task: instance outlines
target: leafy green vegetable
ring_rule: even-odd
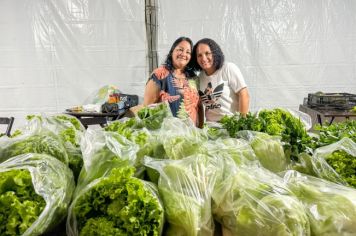
[[[137,163],[136,156],[137,152],[139,149],[138,145],[128,140],[120,134],[101,130],[95,130],[89,129],[85,134],[84,140],[82,143],[83,155],[84,161],[84,165],[80,173],[78,180],[78,185],[76,191],[84,187],[92,181],[102,177],[109,173],[113,169],[117,167],[127,166],[128,165],[133,166]]]
[[[324,124],[323,126],[319,125],[315,125],[314,128],[319,134],[319,137],[313,139],[313,146],[312,144],[313,149],[331,144],[336,142],[342,139],[343,138],[349,138],[355,142],[356,142],[356,120],[348,120],[341,122],[337,122],[330,125]]]
[[[66,115],[57,114],[49,117],[40,118],[44,121],[42,125],[47,127],[59,136],[62,141],[63,142],[67,152],[69,161],[69,165],[70,169],[72,169],[75,179],[77,179],[79,175],[81,169],[83,165],[83,160],[82,153],[80,147],[80,142],[84,133],[85,129],[77,118]]]
[[[6,141],[2,144],[2,148],[0,151],[0,163],[10,158],[21,154],[32,153],[39,153],[51,155],[66,164],[68,164],[68,156],[66,150],[61,141],[57,136],[48,130],[43,129],[42,131],[32,134],[20,136],[16,138],[10,139]]]
[[[156,106],[152,108],[148,107],[145,107],[138,111],[137,115],[141,120],[142,126],[148,128],[146,129],[155,130],[160,128],[165,117],[172,116],[168,105],[164,103],[161,103]]]
[[[305,176],[294,171],[288,171],[284,177],[289,187],[297,197],[304,205],[310,222],[312,235],[352,235],[356,234],[356,228],[355,224],[356,220],[356,190],[354,189],[339,185],[310,176]]]
[[[263,132],[273,136],[280,136],[284,145],[284,149],[286,156],[294,160],[298,161],[298,154],[305,151],[309,152],[309,149],[311,138],[307,133],[305,128],[301,120],[295,117],[289,112],[279,108],[271,110],[265,109],[254,115],[248,113],[246,117],[240,117],[240,115],[236,114],[230,117],[226,116],[220,121],[227,130],[231,137],[236,137],[236,133],[241,130],[247,130]]]
[[[0,217],[1,221],[0,230],[0,235],[22,235],[26,236],[33,235],[41,235],[47,232],[61,222],[67,214],[67,208],[70,202],[74,188],[73,174],[67,166],[53,157],[42,154],[28,154],[21,155],[11,158],[0,164]]]
[[[88,236],[93,235],[160,235],[163,225],[163,208],[157,196],[153,185],[133,177],[134,168],[119,168],[112,170],[108,176],[99,179],[90,184],[77,195],[71,206],[67,224],[69,224],[69,233],[76,235],[77,229],[80,235]]]
[[[166,235],[185,235],[189,236],[200,235],[213,235],[214,227],[211,211],[211,195],[217,179],[221,179],[221,175],[226,174],[219,171],[219,167],[223,168],[223,160],[205,155],[195,155],[179,160],[156,160],[149,158],[145,158],[145,165],[155,169],[160,172],[160,178],[158,184],[158,189],[163,200],[166,217],[169,224]]]
[[[238,131],[237,136],[241,137],[249,141],[251,146],[257,157],[262,166],[271,171],[276,173],[282,171],[286,170],[289,163],[289,159],[285,155],[282,144],[278,137],[274,137],[269,135],[265,133],[250,131]]]
[[[236,174],[222,182],[215,188],[213,196],[214,203],[213,208],[214,216],[222,225],[225,232],[229,232],[229,235],[263,235],[267,236],[282,235],[310,235],[310,231],[309,222],[303,206],[293,195],[284,184],[281,178],[266,170],[258,167],[249,167],[247,168],[239,168]]]
[[[326,157],[326,159],[327,163],[352,187],[356,188],[356,156],[353,156],[342,150],[338,150]]]
[[[240,166],[241,165],[246,165],[255,164],[258,160],[252,148],[249,144],[249,142],[243,139],[229,138],[221,138],[216,140],[211,140],[203,143],[201,149],[204,153],[208,155],[220,157],[225,159],[230,157],[234,161],[236,165]]]
[[[45,206],[45,201],[41,196],[37,195],[34,189],[31,176],[29,170],[12,170],[0,174],[0,223],[0,235],[22,235],[37,219]]]
[[[257,118],[257,114],[253,114],[249,112],[246,116],[242,116],[238,113],[236,113],[232,116],[225,116],[218,122],[222,123],[223,127],[224,128],[228,131],[231,137],[236,137],[236,133],[241,130],[263,131],[263,127],[265,126],[264,121],[258,117]]]
[[[328,180],[337,183],[350,186],[356,188],[356,143],[348,138],[344,138],[332,144],[315,149],[311,162],[313,167],[314,176]]]

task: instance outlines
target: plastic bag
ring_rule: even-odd
[[[236,165],[240,166],[241,165],[260,165],[259,161],[255,154],[254,150],[252,148],[249,144],[249,142],[243,139],[229,138],[219,138],[219,139],[212,141],[203,142],[201,150],[208,155],[217,156],[222,158],[226,158],[228,157],[233,159]]]
[[[139,149],[138,145],[128,140],[118,133],[110,132],[99,130],[88,129],[81,143],[84,164],[78,179],[78,185],[83,187],[84,186],[95,179],[102,177],[109,173],[113,168],[127,165],[134,166],[136,163],[136,154]]]
[[[235,174],[221,182],[217,185],[213,193],[213,208],[214,216],[222,225],[224,235],[233,236],[256,235],[272,236],[279,235],[297,235],[304,236],[310,235],[309,221],[305,212],[304,207],[292,193],[283,182],[283,179],[264,168],[250,166],[248,167],[239,167]]]
[[[100,106],[106,102],[109,102],[109,97],[115,95],[116,93],[118,97],[121,93],[117,86],[113,85],[106,85],[95,91],[85,100],[83,104],[95,104],[100,105]]]
[[[284,175],[284,180],[287,184],[289,188],[294,194],[304,205],[310,222],[312,235],[338,235],[343,236],[356,235],[356,190],[324,180],[315,177],[304,175],[295,171],[289,170]]]
[[[76,194],[70,207],[67,222],[67,233],[69,236],[76,235],[154,235],[158,236],[162,233],[164,221],[164,214],[163,207],[158,196],[157,188],[151,183],[133,177],[134,168],[124,167],[122,168],[114,168],[107,176],[96,179],[82,189]]]
[[[166,218],[169,224],[165,235],[198,236],[196,235],[206,236],[213,235],[214,231],[214,224],[211,209],[211,195],[217,180],[222,179],[224,174],[229,173],[229,171],[223,172],[224,168],[224,163],[223,159],[216,158],[203,155],[197,155],[178,160],[157,160],[147,157],[143,160],[145,165],[157,170],[160,174],[158,188],[164,204]],[[235,165],[231,162],[231,166]]]
[[[356,165],[355,161],[356,155],[356,143],[349,138],[344,138],[339,141],[334,143],[327,146],[321,147],[315,150],[313,156],[313,168],[318,177],[326,179],[331,181],[348,185],[356,188]]]
[[[175,160],[184,158],[194,154],[200,153],[202,145],[207,139],[207,138],[202,131],[194,126],[190,119],[183,120],[178,118],[173,117],[169,117],[164,119],[162,126],[159,132],[159,136],[161,139],[168,159],[175,159]]]
[[[237,136],[244,139],[248,141],[255,153],[259,161],[263,167],[275,173],[286,170],[290,161],[290,159],[285,155],[282,142],[281,143],[280,137],[276,136],[271,136],[265,133],[258,132],[252,131],[245,130],[237,132]]]
[[[297,110],[289,109],[285,109],[289,112],[294,116],[297,118],[304,124],[305,128],[307,131],[311,129],[313,125],[312,122],[311,116],[308,114]]]
[[[66,165],[54,158],[50,156],[42,154],[28,154],[24,155],[20,155],[12,158],[0,164],[0,174],[12,170],[17,170],[21,169],[28,170],[31,174],[33,186],[36,193],[42,197],[46,203],[44,210],[40,214],[36,221],[23,233],[24,236],[29,235],[40,235],[51,229],[51,228],[60,223],[67,213],[67,207],[69,206],[74,188],[74,181],[72,173]],[[26,210],[31,211],[31,208]]]
[[[69,161],[67,152],[65,147],[61,139],[55,134],[47,128],[42,126],[42,123],[40,119],[35,119],[25,126],[20,129],[20,134],[12,138],[4,137],[0,137],[0,163],[10,158],[21,154],[32,153],[40,153],[47,154],[56,158],[64,163],[68,165]]]
[[[81,122],[75,117],[69,115],[63,114],[56,114],[48,116],[44,114],[40,116],[35,116],[29,120],[29,125],[35,122],[39,123],[43,127],[47,128],[59,137],[62,141],[67,152],[68,156],[69,167],[72,169],[75,178],[76,180],[82,167],[83,163],[82,153],[80,147],[80,143],[84,135],[85,129]]]

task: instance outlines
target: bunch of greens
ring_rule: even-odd
[[[48,117],[44,117],[40,119],[44,120],[42,125],[46,126],[53,132],[58,135],[64,144],[67,151],[69,162],[69,166],[72,170],[76,180],[83,165],[83,161],[82,154],[80,147],[80,142],[84,133],[85,129],[78,119],[74,117],[67,115],[62,114],[58,114]]]
[[[327,162],[348,184],[349,185],[355,188],[356,188],[356,156],[354,156],[342,150],[338,150],[330,154],[326,159]]]
[[[334,143],[342,139],[343,138],[349,138],[355,142],[356,142],[356,120],[346,120],[346,121],[334,123],[330,125],[315,125],[313,129],[319,133],[319,137],[313,139],[313,146],[312,146],[314,149]]]
[[[246,116],[241,116],[241,114],[240,113],[236,113],[232,116],[228,116],[226,115],[218,122],[222,123],[223,128],[225,128],[228,132],[231,137],[236,137],[237,132],[241,130],[261,131],[262,133],[265,126],[265,124],[264,120],[260,119],[257,115],[249,112]]]
[[[145,127],[150,130],[155,130],[160,129],[161,126],[163,121],[166,117],[172,116],[169,106],[165,103],[161,103],[154,107],[145,107],[138,111],[137,116],[141,119],[140,123],[141,123],[143,127]]]
[[[264,110],[260,111],[258,116],[266,122],[264,128],[265,132],[271,135],[276,135],[281,136],[284,143],[284,148],[286,155],[291,157],[293,159],[297,160],[298,154],[308,150],[308,145],[310,144],[311,138],[307,133],[302,121],[294,116],[289,112],[285,110],[276,108],[272,110]]]
[[[118,133],[127,139],[137,144],[140,148],[137,153],[137,157],[140,161],[145,155],[151,156],[158,155],[156,154],[161,153],[161,149],[163,149],[162,145],[158,145],[155,135],[151,134],[148,130],[144,128],[140,128],[138,125],[138,120],[135,118],[131,118],[123,122],[117,121],[112,122],[111,124],[105,127],[105,131],[109,131]]]
[[[227,129],[225,129],[218,127],[210,127],[204,126],[204,128],[206,131],[207,135],[210,140],[215,140],[219,138],[226,138],[230,137],[226,130]]]
[[[195,155],[179,160],[156,160],[149,158],[145,158],[145,165],[157,170],[160,174],[158,185],[159,192],[163,200],[166,218],[169,224],[167,230],[166,235],[185,235],[189,236],[202,235],[206,236],[213,235],[214,231],[214,226],[211,209],[211,195],[217,180],[222,175],[227,173],[223,172],[222,159],[206,156],[208,155]]]
[[[61,139],[66,149],[68,155],[69,163],[70,168],[73,172],[75,179],[77,179],[79,175],[81,169],[83,165],[83,160],[82,153],[80,147],[80,142],[82,137],[85,130],[83,126],[77,118],[65,115],[54,115],[54,116],[46,118],[46,122],[51,126],[52,126],[51,130],[57,134]]]
[[[137,158],[136,164],[136,168],[140,168],[141,162],[143,157],[146,156],[162,159],[166,158],[166,152],[164,149],[161,136],[159,134],[159,130],[156,132],[151,132],[144,128],[139,125],[139,119],[135,118],[131,118],[123,122],[117,121],[113,122],[104,129],[107,131],[111,131],[120,134],[125,137],[129,140],[135,143],[140,147],[136,154]],[[146,168],[147,178],[154,183],[157,183],[159,175],[158,172],[150,168]]]
[[[119,121],[115,121],[111,123],[103,129],[106,131],[116,132],[130,140],[133,141],[133,134],[137,128],[139,129],[142,127],[139,127],[139,120],[134,117],[123,122]]]
[[[50,230],[62,221],[67,213],[67,208],[70,202],[74,188],[74,184],[73,175],[71,171],[65,164],[50,156],[42,154],[28,154],[21,155],[11,158],[0,164],[0,219],[3,224],[0,225],[0,235],[40,235]]]
[[[119,168],[112,170],[108,176],[98,179],[91,183],[84,189],[77,194],[70,208],[67,223],[67,231],[68,235],[83,235],[87,236],[96,235],[150,235],[157,236],[161,235],[163,224],[163,217],[164,215],[163,208],[158,198],[156,189],[153,185],[133,177],[134,168]]]
[[[237,166],[255,164],[258,160],[254,151],[247,141],[243,139],[229,138],[222,138],[215,140],[210,140],[201,144],[203,145],[201,149],[205,154],[213,156],[217,156],[221,158],[230,158],[234,161]]]
[[[240,167],[234,175],[222,182],[219,182],[214,191],[213,198],[213,210],[214,216],[221,224],[223,228],[223,232],[229,235],[243,236],[244,235],[262,235],[266,236],[283,235],[310,235],[310,228],[309,221],[303,206],[293,195],[283,183],[283,179],[264,169],[259,167]]]
[[[85,134],[82,144],[84,166],[81,171],[78,180],[78,186],[76,191],[82,187],[84,187],[93,180],[104,176],[114,168],[128,165],[133,166],[137,163],[136,158],[136,154],[139,149],[138,145],[130,141],[118,133],[89,129]]]
[[[164,149],[166,153],[168,159],[173,159],[177,160],[194,154],[201,153],[201,146],[207,139],[204,133],[200,129],[196,128],[194,124],[189,119],[185,120],[173,117],[165,119],[162,124],[161,130],[159,131],[159,135],[162,141]]]
[[[309,176],[305,176],[295,171],[287,171],[284,178],[289,187],[294,194],[304,205],[310,222],[312,235],[356,235],[356,228],[355,224],[356,220],[356,190],[354,189],[332,183],[321,179]]]
[[[0,174],[0,223],[0,235],[22,235],[37,219],[45,206],[45,200],[35,192],[32,182],[32,179],[29,171],[25,170],[21,170],[11,170]]]
[[[284,144],[284,150],[287,156],[296,161],[300,152],[309,151],[308,147],[310,146],[311,138],[307,133],[302,121],[294,116],[289,112],[279,108],[271,110],[261,110],[257,115],[247,114],[245,118],[237,114],[233,116],[226,116],[222,118],[220,122],[222,123],[224,128],[228,131],[231,137],[236,137],[237,132],[241,130],[249,130],[263,132],[272,135],[276,135],[281,137]]]
[[[317,174],[316,176],[335,182],[351,186],[356,188],[356,143],[348,138],[344,138],[339,141],[329,145],[321,147],[315,150],[313,157],[313,163],[317,163],[326,162],[323,166],[318,165],[313,169]],[[339,179],[333,178],[329,178],[335,176]]]
[[[50,131],[45,129],[41,129],[31,134],[26,134],[10,139],[2,140],[1,144],[0,157],[0,163],[10,158],[21,154],[32,153],[38,153],[47,154],[56,158],[66,164],[68,164],[68,156],[65,148],[61,140],[55,134]]]
[[[276,173],[282,171],[286,170],[288,165],[290,161],[286,156],[283,149],[283,145],[278,136],[271,136],[265,133],[244,130],[237,133],[237,136],[249,141],[250,145],[252,148],[262,166],[271,171]]]
[[[29,132],[26,130],[35,131],[42,129],[49,130],[54,134],[51,136],[56,136],[56,139],[59,139],[64,147],[68,157],[68,165],[72,170],[76,180],[82,167],[83,163],[82,155],[80,147],[80,141],[85,129],[77,118],[62,114],[59,114],[51,116],[33,115],[29,115],[25,118],[29,121],[28,122],[27,126],[23,127],[22,130],[18,130],[11,136],[14,138],[25,134]]]

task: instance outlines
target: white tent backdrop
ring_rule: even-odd
[[[110,84],[117,85],[122,92],[136,94],[141,94],[148,74],[146,57],[147,47],[145,27],[145,5],[144,0],[110,0],[106,1],[86,0],[0,0],[0,116],[15,116],[15,126],[25,124],[25,115],[30,114],[63,112],[67,108],[82,104],[89,95],[102,86]]]
[[[147,57],[148,53],[145,26],[145,0],[109,0],[105,1],[89,0],[0,0],[0,116],[15,116],[15,126],[23,124],[26,115],[43,112],[50,113],[62,112],[67,108],[81,104],[96,89],[109,84],[117,85],[122,92],[142,96],[149,69]],[[308,93],[320,91],[356,93],[356,0],[267,0],[263,1],[249,0],[229,0],[213,1],[209,0],[179,1],[157,0],[158,38],[158,46],[159,64],[163,61],[173,41],[180,36],[190,36],[194,42],[203,37],[211,37],[220,44],[228,60],[238,65],[242,71],[250,90],[252,111],[261,108],[282,107],[296,109]]]
[[[182,35],[190,37],[195,42],[201,38],[208,37],[218,42],[224,51],[227,61],[233,62],[238,65],[243,73],[251,94],[251,110],[257,110],[263,108],[281,107],[297,109],[307,94],[319,91],[328,92],[356,92],[356,1],[350,0],[267,0],[263,1],[253,0],[225,0],[219,1],[193,0],[182,0],[178,1],[159,1],[158,32],[159,59],[163,60],[175,39]]]

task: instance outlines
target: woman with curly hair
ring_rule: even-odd
[[[146,106],[150,104],[161,102],[168,102],[173,115],[181,118],[190,117],[196,126],[200,126],[198,118],[198,113],[199,97],[197,87],[197,78],[195,73],[191,64],[191,56],[193,44],[190,38],[186,37],[179,37],[173,44],[163,64],[153,71],[145,87],[144,100],[143,105]]]
[[[229,62],[225,62],[223,53],[219,45],[214,40],[207,38],[199,40],[194,46],[192,55],[193,61],[193,66],[197,71],[201,71],[199,75],[199,84],[200,82],[199,94],[202,102],[205,108],[205,113],[206,121],[211,121],[215,122],[220,120],[225,115],[231,115],[236,112],[240,112],[243,116],[248,112],[249,106],[249,95],[245,81],[239,68],[234,64]]]

